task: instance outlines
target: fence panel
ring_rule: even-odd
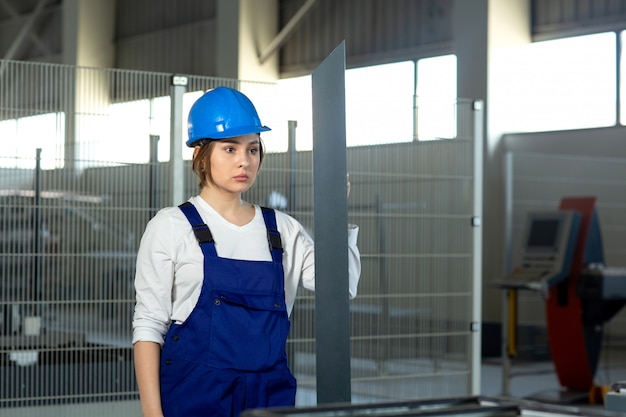
[[[134,302],[133,278],[136,250],[145,225],[158,208],[170,205],[172,176],[183,175],[185,198],[197,193],[197,180],[191,172],[189,154],[184,154],[183,173],[173,173],[169,162],[170,138],[171,74],[165,74],[3,61],[0,83],[0,311],[0,406],[6,412],[47,406],[46,412],[72,415],[73,407],[90,407],[90,415],[108,415],[115,405],[118,415],[137,413],[137,391],[132,362],[131,321]],[[349,204],[349,220],[360,227],[359,243],[363,267],[358,297],[351,303],[352,386],[354,402],[467,395],[471,393],[472,357],[470,322],[476,301],[474,287],[475,245],[470,221],[475,201],[474,181],[477,170],[473,157],[476,138],[470,134],[449,140],[399,143],[348,148],[348,163],[352,188]],[[283,209],[313,231],[311,151],[269,152],[255,187],[246,194],[248,201]],[[292,317],[292,332],[288,342],[289,358],[299,383],[298,404],[315,403],[315,337],[313,293],[300,290]],[[188,77],[186,110],[198,93],[221,84],[241,88],[258,102],[272,94],[272,85],[204,77]],[[471,131],[471,121],[460,118],[458,132]],[[461,115],[471,103],[461,103],[457,114]]]

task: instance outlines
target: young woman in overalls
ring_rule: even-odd
[[[135,367],[143,416],[175,417],[237,416],[245,409],[295,405],[296,382],[288,367],[285,347],[290,325],[289,319],[298,286],[314,290],[314,242],[298,221],[284,213],[260,207],[242,200],[242,195],[254,182],[263,158],[260,133],[271,129],[262,125],[253,103],[239,91],[221,86],[204,94],[191,107],[188,122],[189,138],[186,145],[194,148],[192,167],[199,180],[200,193],[179,206],[162,209],[147,224],[138,253],[135,283],[137,299],[133,321],[133,336]],[[360,273],[359,253],[356,244],[358,227],[350,225],[349,230],[349,297],[355,297]]]

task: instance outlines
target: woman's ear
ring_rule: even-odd
[[[195,159],[200,149],[200,146],[195,146],[193,152],[193,158]]]

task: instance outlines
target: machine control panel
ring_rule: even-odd
[[[568,277],[577,239],[580,222],[580,214],[574,211],[560,210],[547,212],[529,212],[525,226],[522,248],[518,256],[517,267],[496,284],[502,287],[515,288],[542,291]]]

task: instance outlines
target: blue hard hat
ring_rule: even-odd
[[[200,139],[221,139],[268,131],[272,129],[262,125],[261,121],[253,104],[247,96],[237,90],[226,87],[218,87],[205,93],[192,105],[188,118],[188,138],[186,145],[193,148]]]

